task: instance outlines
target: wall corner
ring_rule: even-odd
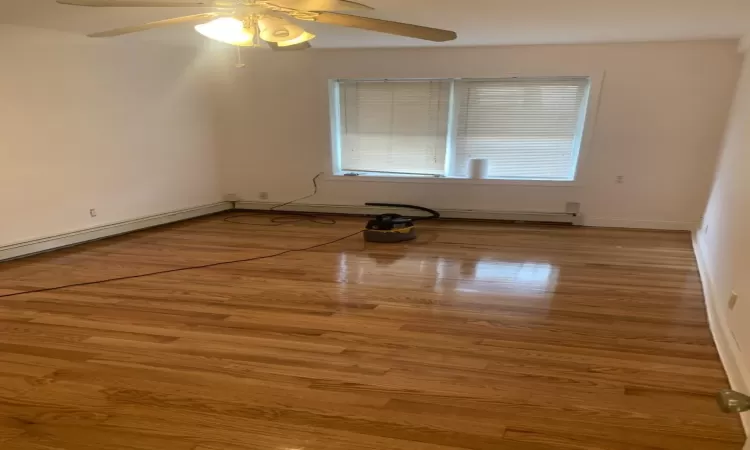
[[[746,53],[750,48],[750,32],[741,37],[739,43],[738,48],[738,52],[742,53]]]

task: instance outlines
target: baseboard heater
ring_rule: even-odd
[[[0,246],[0,262],[16,259],[97,240],[103,239],[140,230],[208,215],[232,209],[232,202],[220,202],[218,203],[189,208],[108,224],[101,225],[89,228],[12,244],[5,246]]]
[[[453,219],[486,220],[521,222],[554,223],[583,226],[583,216],[580,212],[580,205],[571,202],[566,208],[567,212],[510,212],[471,210],[462,210],[442,209],[438,210],[442,218]],[[414,214],[411,210],[400,211],[393,208],[383,208],[363,206],[335,205],[291,204],[284,207],[282,211],[291,212],[312,213],[346,215],[367,216],[390,213],[397,213]],[[235,209],[239,210],[262,211],[267,211],[278,204],[266,202],[235,202]]]
[[[279,204],[264,202],[234,202],[226,201],[219,203],[181,210],[105,225],[8,245],[0,247],[0,262],[46,252],[148,228],[190,219],[234,209],[241,210],[268,211]],[[462,219],[528,222],[540,222],[579,225],[583,225],[583,216],[568,206],[569,212],[561,213],[515,212],[494,212],[470,210],[440,210],[442,217],[452,219]],[[288,212],[299,212],[346,215],[370,216],[388,213],[395,213],[413,214],[412,210],[400,211],[394,208],[384,208],[360,206],[290,204],[282,209]]]

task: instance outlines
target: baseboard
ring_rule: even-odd
[[[582,218],[581,214],[532,212],[502,212],[471,210],[439,210],[442,217],[452,219],[498,220],[509,221],[546,222],[579,225]],[[414,213],[413,209],[401,211],[399,209],[367,206],[299,204],[298,204],[284,206],[283,211],[295,212],[368,216],[389,213]],[[268,211],[277,203],[261,202],[235,202],[235,208],[241,210]]]
[[[748,386],[750,386],[750,375],[742,362],[741,353],[732,335],[726,319],[719,309],[715,286],[698,234],[700,232],[693,232],[693,247],[702,283],[709,324],[720,358],[725,369],[732,389],[749,394]],[[747,435],[750,436],[750,413],[742,413],[741,418]],[[745,449],[750,450],[750,440]]]
[[[0,261],[13,259],[53,250],[130,232],[207,215],[233,209],[233,204],[229,202],[220,202],[213,204],[179,210],[91,228],[33,240],[0,247]]]
[[[655,230],[693,231],[700,225],[696,222],[659,221],[638,220],[618,219],[587,217],[584,223],[585,226],[595,227],[612,228],[648,229]]]
[[[653,221],[599,218],[592,218],[586,217],[582,214],[576,214],[548,212],[517,212],[474,210],[440,210],[442,217],[453,219],[468,219],[559,223],[609,228],[623,228],[690,231],[695,230],[698,224],[694,222]],[[400,212],[391,208],[345,205],[297,204],[284,206],[283,211],[351,215],[374,215],[387,213]],[[236,209],[261,211],[268,210],[278,203],[241,201],[235,203]],[[408,209],[409,213],[414,212]]]

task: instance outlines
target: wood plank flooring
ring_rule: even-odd
[[[744,439],[738,416],[721,414],[712,399],[717,390],[728,385],[710,335],[689,235],[681,233],[454,222],[423,222],[418,241],[406,244],[365,244],[359,235],[308,251],[249,261],[30,293],[25,292],[269,255],[322,244],[358,232],[364,220],[343,217],[332,227],[308,222],[269,227],[268,216],[248,214],[235,220],[254,225],[227,223],[224,214],[140,232],[0,265],[0,447],[4,450],[459,450],[615,450],[670,449],[740,450]]]

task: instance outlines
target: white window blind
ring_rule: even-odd
[[[345,172],[362,172],[423,175],[444,175],[445,166],[451,82],[440,80],[427,81],[339,81],[339,107],[340,171]]]
[[[518,79],[467,81],[458,81],[456,85],[456,99],[458,111],[456,128],[455,155],[452,176],[467,176],[468,161],[473,158],[487,158],[490,164],[489,176],[495,178],[545,180],[574,180],[586,107],[586,101],[589,82],[587,78],[556,78],[552,79]]]

